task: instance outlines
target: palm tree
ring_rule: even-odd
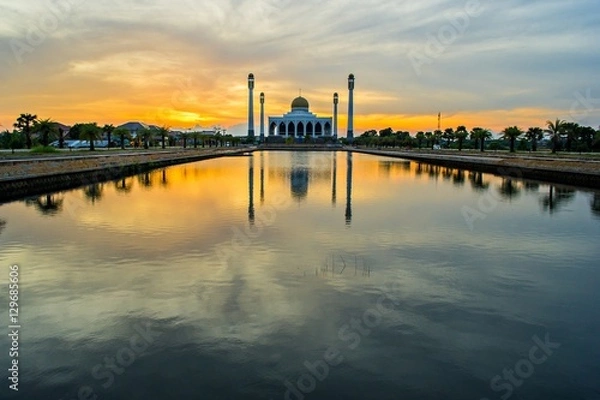
[[[537,142],[543,138],[543,131],[541,128],[537,127],[530,127],[526,133],[525,134],[526,138],[530,140],[531,142],[531,150],[533,151],[537,151]]]
[[[510,140],[510,152],[513,153],[515,152],[515,143],[516,139],[524,133],[520,128],[516,126],[511,126],[513,127],[509,127],[505,128],[502,132],[503,134],[502,138]]]
[[[573,141],[574,143],[579,135],[581,128],[579,124],[574,122],[566,122],[563,126],[563,132],[566,136],[565,150],[571,153]]]
[[[192,132],[191,135],[193,139],[193,146],[196,150],[197,146],[199,137],[201,136],[199,132]]]
[[[564,124],[566,123],[564,120],[556,119],[555,123],[549,120],[546,122],[547,128],[545,131],[549,136],[552,143],[552,154],[556,153],[557,148],[564,130]]]
[[[98,140],[101,136],[101,128],[95,123],[87,123],[82,125],[80,133],[80,137],[84,140],[88,140],[90,144],[90,151],[95,151],[94,141]]]
[[[120,128],[116,128],[113,132],[114,135],[119,137],[120,141],[120,145],[121,149],[125,149],[125,138],[130,139],[131,137],[129,130],[121,127]]]
[[[428,148],[432,148],[432,139],[433,133],[429,131],[425,133],[425,137],[427,142],[427,146]]]
[[[434,144],[439,144],[440,140],[442,137],[443,133],[442,131],[438,129],[439,130],[435,130],[433,134],[434,138]],[[433,144],[432,147],[433,149]]]
[[[144,149],[148,149],[150,140],[153,138],[154,134],[155,133],[153,129],[145,128],[144,128],[139,131],[138,130],[138,135],[143,141],[143,145]]]
[[[425,135],[423,131],[418,131],[415,137],[417,141],[418,147],[418,149],[421,149],[422,142],[425,138]]]
[[[102,131],[107,135],[108,147],[106,148],[110,149],[111,145],[111,136],[114,131],[115,131],[115,127],[111,124],[107,124],[102,127]]]
[[[451,143],[454,139],[455,136],[453,128],[446,128],[443,133],[442,137],[447,140],[447,148],[450,148]]]
[[[462,151],[463,142],[468,136],[468,132],[466,127],[461,125],[462,126],[458,126],[455,132],[455,137],[457,138],[458,142],[458,151]]]
[[[13,125],[15,128],[20,130],[25,136],[27,149],[31,149],[32,145],[31,134],[31,129],[33,125],[37,120],[37,115],[33,115],[28,113],[26,114],[20,114],[16,121]]]
[[[181,139],[183,142],[183,148],[186,149],[187,147],[187,142],[189,135],[188,133],[184,132],[182,133],[181,134]]]
[[[40,120],[34,121],[33,127],[32,131],[38,133],[41,137],[41,144],[46,148],[49,144],[49,139],[51,134],[57,133],[55,122],[50,119]]]
[[[165,126],[161,127],[160,127],[157,132],[158,134],[161,138],[162,145],[162,149],[164,149],[166,148],[165,141],[169,134],[169,128]]]
[[[487,129],[478,127],[474,127],[472,132],[472,136],[478,140],[480,144],[480,151],[483,152],[485,151],[485,140],[492,137],[491,131]]]
[[[59,148],[62,149],[64,148],[64,143],[66,136],[65,131],[62,127],[55,123],[55,125],[59,142]]]

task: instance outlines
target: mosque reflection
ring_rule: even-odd
[[[290,155],[288,165],[279,165],[267,166],[269,179],[284,181],[289,185],[290,197],[298,202],[303,202],[308,198],[310,186],[329,183],[331,192],[331,204],[335,207],[337,199],[338,152],[324,153],[294,152]],[[351,224],[352,216],[351,197],[352,199],[353,161],[351,152],[346,152],[346,197],[345,220],[347,225]],[[253,185],[254,181],[254,163],[253,159],[257,155],[250,155],[248,163],[249,209],[249,221],[253,223],[254,213]],[[261,203],[265,200],[265,168],[264,153],[260,153],[260,187]]]
[[[330,202],[332,209],[338,206],[338,181],[345,182],[345,195],[344,220],[346,226],[351,226],[353,217],[354,169],[357,156],[361,183],[383,178],[389,180],[416,178],[435,181],[445,181],[458,188],[464,188],[477,195],[489,193],[496,199],[509,202],[519,200],[524,197],[534,197],[541,210],[548,213],[564,212],[575,199],[576,189],[559,185],[497,177],[479,172],[392,159],[369,159],[344,151],[320,152],[298,151],[281,153],[254,152],[244,156],[241,162],[223,163],[217,167],[199,163],[163,168],[117,179],[111,182],[91,183],[74,190],[70,190],[23,198],[22,202],[47,217],[54,217],[73,207],[79,200],[92,205],[104,202],[114,196],[141,196],[140,192],[145,192],[145,196],[162,191],[178,191],[184,197],[212,179],[213,183],[197,193],[201,197],[219,196],[223,193],[240,193],[242,208],[247,204],[248,224],[255,224],[256,204],[254,183],[258,180],[259,208],[269,199],[269,195],[282,194],[298,203],[315,200]],[[589,206],[594,217],[600,218],[600,192],[591,192],[589,196]],[[232,192],[219,188],[219,183],[226,179]],[[0,231],[6,225],[0,219]]]

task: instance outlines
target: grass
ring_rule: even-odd
[[[56,148],[48,146],[35,146],[37,147],[32,148],[30,152],[32,154],[44,154],[57,153],[58,151]]]

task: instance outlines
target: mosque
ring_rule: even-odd
[[[337,139],[339,93],[333,93],[333,117],[320,117],[309,111],[309,101],[301,95],[292,100],[290,111],[282,116],[268,116],[268,138],[323,138]],[[254,123],[253,93],[255,81],[254,76],[251,72],[248,76],[249,99],[248,104],[248,138],[255,138]],[[351,144],[353,140],[353,105],[354,75],[350,74],[348,78],[348,86],[349,94],[347,139]],[[264,112],[265,94],[260,92],[260,143],[265,143],[265,123]]]
[[[332,117],[319,117],[309,111],[309,103],[304,97],[300,96],[291,101],[291,111],[281,117],[268,117],[269,136],[298,137],[310,136],[317,137],[332,137]]]

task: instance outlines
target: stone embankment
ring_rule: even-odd
[[[513,178],[534,180],[600,189],[600,159],[571,158],[544,156],[535,156],[500,154],[489,154],[483,155],[471,153],[461,154],[453,154],[437,152],[425,152],[364,149],[354,149],[355,152],[401,158],[409,160],[448,167],[478,171]]]
[[[12,159],[5,159],[0,161],[0,202],[5,202],[26,196],[46,193],[51,191],[62,190],[99,182],[112,180],[156,168],[219,157],[243,154],[248,149],[212,149],[195,150],[193,149],[170,151],[128,152],[115,152],[111,154],[51,156],[27,157],[20,157]]]

